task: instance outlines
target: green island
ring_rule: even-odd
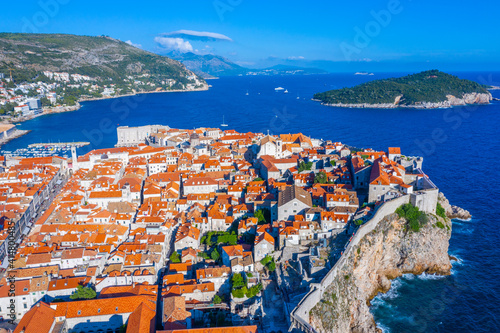
[[[313,99],[321,101],[325,105],[345,107],[367,107],[386,108],[403,107],[430,108],[449,107],[455,105],[478,104],[487,104],[492,98],[486,87],[473,81],[467,80],[436,70],[429,70],[418,73],[397,78],[392,78],[376,80],[358,85],[354,87],[338,89],[315,94]]]

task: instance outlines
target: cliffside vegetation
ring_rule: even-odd
[[[417,232],[418,232],[423,225],[428,222],[428,218],[426,214],[422,212],[416,207],[408,203],[401,206],[396,210],[396,214],[401,218],[405,218],[407,221],[411,230]]]
[[[328,104],[336,104],[340,103],[345,104],[375,104],[394,103],[400,95],[399,105],[412,105],[423,102],[430,102],[435,103],[447,100],[447,95],[452,95],[459,98],[468,93],[488,93],[485,87],[473,81],[461,79],[455,76],[436,70],[431,70],[402,77],[371,81],[351,88],[346,88],[314,94],[314,98]]]

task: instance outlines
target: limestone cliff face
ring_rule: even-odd
[[[369,301],[380,291],[384,292],[388,291],[391,285],[391,280],[406,273],[420,274],[424,272],[446,275],[450,274],[451,264],[448,255],[449,240],[451,235],[451,221],[442,219],[433,215],[429,216],[429,221],[417,232],[410,230],[406,219],[401,219],[395,214],[390,214],[380,221],[376,228],[364,237],[358,244],[345,254],[347,257],[334,280],[326,290],[321,301],[310,311],[310,323],[319,332],[375,332],[379,331],[369,310]]]
[[[458,98],[452,95],[448,95],[447,98],[449,103],[453,106],[463,105],[474,104],[487,104],[492,100],[492,96],[489,92],[487,93],[471,93],[465,94],[461,97],[463,98]]]
[[[403,95],[397,96],[393,103],[382,103],[376,104],[362,103],[356,104],[334,103],[326,104],[324,105],[337,107],[358,108],[379,108],[383,109],[398,108],[410,108],[425,109],[448,108],[454,106],[461,106],[477,104],[489,104],[493,99],[492,94],[488,92],[486,93],[471,93],[465,94],[460,98],[451,95],[447,95],[447,100],[436,102],[419,102],[414,104],[402,105],[400,103],[402,99]]]
[[[448,200],[441,191],[439,194],[438,200],[441,205],[445,210],[446,214],[447,217],[451,219],[456,219],[467,220],[471,218],[471,216],[470,212],[464,209],[457,206],[451,205]]]

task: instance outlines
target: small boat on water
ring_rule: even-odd
[[[221,127],[226,127],[229,125],[227,124],[226,124],[224,120],[224,115],[223,117],[223,121],[221,125]]]
[[[285,90],[284,92],[285,94],[288,93],[288,90]]]
[[[274,91],[281,91],[286,89],[282,87],[278,87],[274,89],[276,90]]]
[[[248,89],[245,95],[247,95],[248,97],[249,94]]]

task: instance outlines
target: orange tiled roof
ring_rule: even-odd
[[[56,310],[52,309],[47,303],[41,302],[32,308],[24,315],[14,331],[14,333],[49,333],[53,323],[55,315]]]
[[[204,328],[184,329],[158,331],[156,333],[257,333],[257,326],[244,326],[222,327]]]
[[[77,301],[54,303],[50,304],[56,306],[56,310],[55,317],[78,318],[102,315],[112,315],[120,313],[131,313],[142,303],[143,303],[152,309],[156,309],[156,297],[140,296],[129,296],[131,297],[108,298]]]

